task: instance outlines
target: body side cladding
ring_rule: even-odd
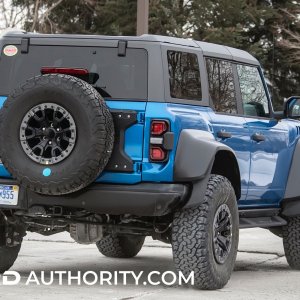
[[[282,209],[282,210],[281,214],[286,217],[295,217],[300,216],[300,196],[292,198],[287,198],[283,200],[281,205]]]
[[[176,153],[174,171],[174,180],[177,182],[193,182],[193,187],[191,195],[185,207],[190,207],[195,205],[199,205],[204,198],[209,178],[212,173],[221,175],[227,177],[231,182],[235,191],[238,200],[240,197],[241,190],[239,169],[235,155],[232,149],[225,145],[215,140],[214,136],[209,132],[200,130],[188,129],[182,130],[180,135]]]
[[[300,167],[299,169],[300,163],[300,140],[298,140],[297,144],[296,144],[291,164],[290,166],[288,178],[285,192],[284,197],[284,199],[300,198],[300,186],[299,182],[300,174]]]
[[[300,141],[299,139],[296,145],[290,167],[289,172],[286,188],[283,200],[281,201],[282,215],[287,217],[291,217],[300,216],[300,187],[299,183],[300,173]]]

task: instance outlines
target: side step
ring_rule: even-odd
[[[287,224],[287,221],[280,216],[279,217],[280,209],[250,209],[248,210],[241,210],[239,211],[240,223],[239,228],[241,229],[258,227],[263,228],[278,227],[283,226]]]

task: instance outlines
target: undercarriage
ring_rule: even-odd
[[[17,245],[21,243],[26,231],[33,232],[46,236],[48,236],[62,232],[69,232],[71,237],[77,242],[83,244],[90,244],[95,243],[103,238],[103,236],[110,234],[127,235],[150,236],[155,239],[168,243],[170,243],[171,226],[172,220],[172,215],[161,217],[139,217],[127,214],[121,215],[96,214],[83,210],[65,208],[57,206],[52,207],[34,206],[27,211],[18,210],[20,211],[1,210],[1,230],[5,232],[6,238],[1,240],[0,245],[13,246]]]

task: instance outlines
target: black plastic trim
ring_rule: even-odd
[[[240,226],[238,226],[242,229],[249,228],[257,228],[255,227],[265,228],[278,227],[283,226],[287,224],[287,221],[280,216],[281,209],[279,208],[264,208],[260,209],[255,209],[239,210],[239,214]]]
[[[295,197],[283,200],[281,206],[282,204],[282,215],[289,217],[293,217],[300,216],[300,195],[299,197]]]
[[[127,56],[126,55],[126,51],[128,42],[126,41],[121,40],[119,41],[118,42],[118,56],[123,57]]]
[[[240,218],[250,218],[263,217],[278,216],[281,210],[278,208],[263,208],[261,209],[251,209],[239,210],[239,214]]]
[[[181,131],[178,143],[177,148],[174,166],[174,179],[177,181],[195,181],[201,179],[210,175],[211,168],[214,162],[217,151],[229,151],[233,156],[236,161],[235,155],[232,149],[225,145],[215,140],[215,139],[211,133],[206,131],[191,129],[185,129]]]
[[[166,132],[163,136],[163,147],[164,149],[169,151],[173,149],[174,147],[174,133],[172,132]]]
[[[169,184],[147,183],[142,183],[135,185],[122,185],[100,184],[94,184],[85,189],[73,194],[58,197],[42,195],[31,192],[28,192],[28,207],[35,205],[58,206],[80,208],[93,212],[116,215],[125,214],[131,214],[139,216],[161,216],[170,212],[183,201],[188,193],[188,186],[181,184]]]
[[[289,170],[288,180],[287,181],[285,193],[283,198],[285,199],[284,202],[288,202],[287,201],[300,199],[300,187],[299,182],[300,174],[300,170],[299,166],[300,162],[300,141],[299,138],[295,147],[293,156]]]
[[[261,228],[265,228],[278,227],[283,226],[287,224],[287,221],[281,217],[279,216],[272,216],[268,217],[264,217],[246,218],[240,218],[240,223],[239,227],[240,229],[253,228],[257,228],[257,227]]]
[[[21,41],[21,47],[20,45],[21,53],[23,54],[27,54],[29,51],[29,47],[30,39],[28,38],[22,38]]]
[[[2,246],[6,246],[6,227],[4,222],[0,222],[0,247]]]
[[[240,176],[237,161],[234,153],[231,148],[217,141],[210,132],[191,129],[185,129],[181,131],[177,147],[174,166],[174,180],[178,182],[192,182],[193,187],[192,192],[186,207],[190,207],[201,204],[203,201],[207,187],[207,184],[216,158],[218,154],[225,152],[231,155],[231,163],[229,167],[237,171],[230,177],[228,177],[234,187],[237,199],[240,199]],[[220,173],[215,173],[222,175],[226,176],[226,174]],[[198,158],[200,154],[201,159]]]
[[[134,164],[130,157],[126,154],[124,150],[125,140],[125,133],[126,129],[137,123],[137,112],[128,110],[110,110],[114,121],[115,131],[115,139],[113,151],[110,159],[105,169],[106,171],[125,172],[134,172]]]
[[[84,209],[91,212],[102,214],[110,214],[114,215],[129,214],[140,216],[161,216],[174,211],[177,207],[182,206],[189,194],[189,186],[184,184],[160,183],[142,183],[134,185],[119,185],[95,183],[86,188],[74,193],[60,196],[56,196],[42,195],[25,189],[20,186],[19,202],[17,206],[10,206],[0,205],[0,209],[18,209],[27,210],[34,205],[52,207],[57,206]],[[13,180],[0,179],[0,184],[18,184]]]

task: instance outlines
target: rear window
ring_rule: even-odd
[[[130,99],[143,100],[147,99],[147,51],[144,49],[136,49],[128,48],[125,57],[118,56],[118,48],[53,46],[31,46],[28,54],[20,54],[20,50],[16,56],[9,57],[2,54],[0,62],[0,95],[8,95],[11,91],[29,78],[41,74],[41,67],[48,67],[84,68],[90,72],[99,74],[99,78],[93,86],[98,89],[104,91],[105,96],[117,99]]]

